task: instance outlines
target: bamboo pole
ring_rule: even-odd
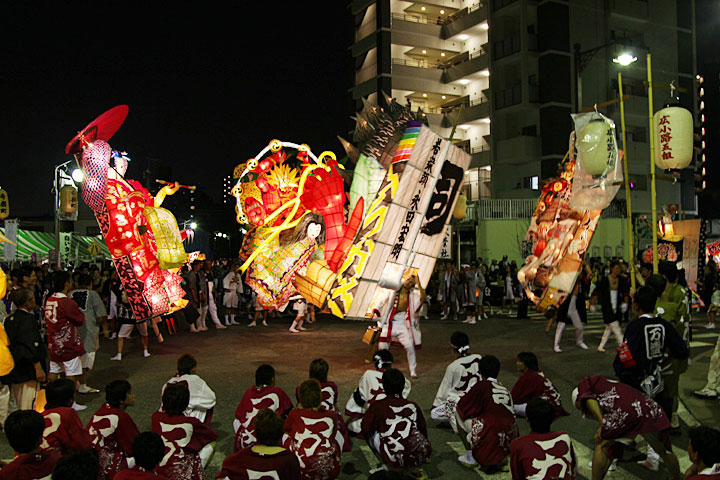
[[[631,290],[633,293],[636,289],[635,264],[634,256],[635,252],[634,243],[632,221],[631,193],[629,181],[629,175],[628,156],[626,134],[622,75],[618,71],[619,100],[620,106],[621,121],[622,143],[624,155],[623,161],[624,175],[624,181],[626,197],[627,225],[629,244],[629,261],[631,277]]]
[[[647,71],[648,93],[649,129],[650,155],[651,182],[652,222],[653,256],[653,273],[658,274],[658,256],[657,247],[658,243],[657,234],[657,227],[658,223],[657,216],[657,201],[655,163],[654,159],[655,153],[654,139],[653,104],[653,90],[651,60],[651,54],[647,53]]]

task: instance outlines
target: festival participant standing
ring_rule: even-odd
[[[629,291],[629,285],[625,277],[621,275],[622,267],[618,261],[613,261],[610,265],[610,272],[608,276],[602,278],[597,284],[597,286],[593,293],[593,306],[598,300],[600,301],[605,329],[600,343],[597,348],[598,352],[603,353],[611,333],[615,336],[618,346],[622,344],[623,335],[620,326],[620,322],[624,314],[628,311]]]
[[[534,398],[541,398],[551,404],[554,410],[555,417],[570,415],[562,406],[560,394],[549,379],[540,371],[537,356],[531,352],[520,352],[517,357],[516,366],[521,375],[512,389],[511,394],[515,413],[519,416],[525,416],[527,404]]]
[[[307,302],[305,299],[298,295],[299,298],[295,299],[294,304],[294,308],[297,312],[296,316],[291,325],[289,331],[293,333],[299,333],[307,330],[302,325],[307,315],[308,307]]]
[[[97,292],[91,289],[91,275],[81,274],[79,278],[79,288],[70,292],[70,296],[75,302],[84,314],[85,318],[85,322],[79,329],[85,353],[81,359],[83,371],[78,390],[79,393],[99,393],[98,389],[88,387],[87,382],[87,376],[94,366],[96,353],[99,348],[99,327],[102,326],[104,331],[105,337],[109,338],[109,333],[107,325],[107,313],[100,297]]]
[[[398,341],[406,351],[411,378],[417,378],[417,372],[416,349],[421,347],[421,336],[418,313],[426,298],[425,293],[416,274],[410,269],[403,275],[403,283],[399,291],[394,295],[387,297],[384,302],[375,307],[373,313],[382,319],[382,330],[378,345],[379,350],[388,349],[391,341]],[[395,301],[388,316],[383,318],[382,316],[388,308],[389,301]]]
[[[38,388],[38,382],[44,382],[46,378],[47,351],[39,330],[37,322],[32,313],[35,307],[35,296],[29,289],[22,288],[15,290],[13,297],[18,306],[15,312],[5,319],[4,326],[9,342],[9,348],[15,364],[13,370],[2,380],[11,385],[11,390],[18,408],[22,410],[32,409],[34,401]]]
[[[184,412],[188,406],[190,394],[186,386],[181,384],[174,384],[166,386],[162,400],[162,411],[156,411],[152,416],[152,431],[160,435],[165,445],[165,454],[158,468],[158,472],[169,480],[202,480],[206,478],[204,468],[212,455],[215,443],[219,434],[195,418],[185,416]]]
[[[122,356],[125,339],[129,339],[134,328],[136,328],[140,334],[143,346],[143,356],[147,358],[150,354],[148,348],[149,342],[147,320],[136,323],[134,314],[132,310],[125,291],[123,291],[118,303],[116,305],[116,318],[120,325],[117,341],[117,354],[109,360],[118,361],[122,360]]]
[[[470,390],[481,378],[479,371],[479,365],[482,355],[470,353],[469,337],[463,332],[456,331],[452,334],[450,342],[456,358],[447,368],[434,400],[431,412],[431,418],[442,423],[449,423],[454,431],[458,433],[455,410],[458,400]]]
[[[225,323],[227,326],[240,324],[235,319],[236,313],[239,303],[239,295],[243,293],[242,280],[235,264],[234,263],[230,265],[230,270],[223,279],[223,288],[224,292],[223,299],[223,305],[225,308]]]
[[[405,383],[404,375],[398,369],[390,368],[383,373],[382,382],[386,397],[372,403],[363,417],[361,430],[372,450],[385,465],[402,470],[417,478],[418,474],[417,470],[430,458],[432,448],[428,438],[426,424],[421,408],[415,402],[405,399],[402,395]]]
[[[477,261],[472,261],[470,265],[464,272],[465,277],[466,299],[466,318],[462,323],[475,324],[477,320],[482,318],[480,311],[481,307],[481,302],[478,302],[478,288],[480,273],[477,267]]]
[[[677,457],[673,454],[668,436],[664,432],[670,427],[670,423],[661,406],[634,388],[623,383],[608,380],[599,374],[582,379],[573,393],[573,403],[586,416],[599,422],[600,426],[595,435],[595,446],[592,464],[592,480],[599,480],[604,478],[613,457],[618,458],[622,456],[623,449],[622,444],[616,441],[622,438],[632,439],[637,435],[642,435],[651,447],[660,454],[671,473],[676,480],[682,479]]]
[[[92,448],[90,437],[86,431],[76,411],[72,408],[75,394],[75,384],[73,380],[66,378],[62,378],[49,383],[46,388],[46,406],[42,414],[45,420],[45,428],[40,449],[56,449],[62,456],[74,451],[88,450]]]
[[[382,383],[382,376],[385,370],[391,368],[393,363],[393,358],[392,353],[388,350],[379,350],[373,355],[374,370],[370,369],[366,370],[360,380],[358,385],[346,403],[345,411],[345,415],[348,416],[347,425],[349,431],[355,433],[360,433],[362,419],[369,406],[374,402],[385,397],[385,394]],[[404,388],[402,393],[404,398],[407,398],[411,389],[411,385],[410,381],[406,379]]]
[[[195,333],[201,331],[202,331],[200,319],[202,315],[201,300],[201,294],[199,278],[200,262],[199,260],[194,260],[191,265],[191,269],[184,275],[185,284],[185,288],[188,293],[187,298],[189,301],[189,307],[194,309],[198,314],[198,319],[191,324],[191,332]]]
[[[457,422],[461,430],[460,436],[468,452],[457,459],[466,466],[480,465],[484,473],[491,474],[499,471],[508,456],[511,442],[518,436],[518,429],[510,393],[497,379],[500,369],[500,362],[495,356],[489,355],[482,358],[479,364],[481,379],[459,400],[456,408]]]
[[[191,354],[182,354],[177,361],[177,374],[166,382],[163,388],[163,392],[168,385],[173,384],[183,384],[189,389],[190,395],[188,407],[185,411],[184,415],[196,418],[205,424],[210,425],[216,403],[216,396],[213,390],[209,386],[201,377],[197,375],[197,359]]]
[[[81,358],[85,352],[79,334],[78,328],[84,324],[85,316],[76,303],[67,296],[71,289],[70,275],[64,271],[58,271],[53,274],[53,294],[45,301],[44,314],[48,337],[50,364],[48,380],[52,381],[58,378],[59,374],[64,372],[65,376],[75,382],[80,381],[82,376],[82,365]],[[75,409],[82,410],[88,407],[82,405],[74,405]]]
[[[207,303],[208,313],[210,317],[218,330],[227,328],[220,322],[215,301],[215,285],[214,276],[212,270],[212,260],[206,260],[203,265],[204,280],[207,292]]]
[[[114,380],[105,387],[106,401],[95,413],[86,427],[92,441],[92,445],[98,454],[99,466],[98,480],[114,480],[116,474],[122,470],[129,468],[127,459],[132,456],[132,442],[139,433],[137,426],[126,410],[130,406],[134,405],[134,396],[129,382],[125,380]]]
[[[504,262],[504,269],[503,273],[504,281],[504,293],[499,314],[505,314],[504,310],[507,303],[508,309],[507,314],[512,316],[512,310],[513,306],[516,301],[515,288],[514,289],[516,278],[513,277],[511,266]],[[502,258],[506,259],[506,255]]]
[[[551,404],[542,398],[535,398],[527,404],[527,419],[531,429],[530,433],[513,441],[510,447],[510,466],[512,479],[545,480],[561,479],[566,480],[574,480],[576,472],[577,461],[572,444],[572,440],[568,434],[563,432],[551,432],[551,425],[555,418],[555,410]]]
[[[439,292],[438,299],[442,305],[443,313],[441,319],[446,321],[449,311],[452,311],[453,320],[457,320],[457,312],[456,307],[458,278],[458,274],[451,262],[446,262],[444,267],[445,268],[439,271]]]
[[[332,410],[327,410],[321,407],[322,396],[320,383],[315,379],[307,379],[298,386],[298,393],[300,400],[298,407],[290,411],[284,426],[285,433],[283,445],[297,455],[301,470],[299,479],[308,480],[321,480],[337,478],[340,472],[340,466],[341,448],[336,441],[339,431],[339,420],[337,414]]]
[[[199,297],[199,310],[200,316],[198,320],[198,331],[207,331],[206,320],[209,308],[208,303],[208,283],[206,279],[205,272],[202,267],[204,263],[199,260],[195,260],[192,265],[193,267],[191,274],[195,274]],[[196,268],[196,261],[198,266]]]
[[[259,411],[265,408],[269,408],[286,418],[293,406],[289,396],[279,387],[275,387],[275,370],[271,365],[263,364],[258,367],[255,373],[255,385],[247,389],[235,412],[234,428],[236,433],[234,451],[241,450],[255,445],[256,439],[254,421]]]
[[[61,458],[60,452],[54,449],[39,450],[39,447],[43,439],[43,433],[45,429],[45,420],[41,414],[33,410],[17,410],[9,415],[4,425],[4,431],[11,448],[19,455],[14,460],[0,469],[0,480],[44,480],[49,479],[55,465]]]
[[[271,478],[281,480],[297,480],[300,476],[300,466],[297,458],[294,453],[280,446],[284,430],[284,421],[282,417],[270,409],[264,408],[257,413],[254,424],[258,442],[254,445],[235,452],[224,460],[220,471],[215,478],[219,480],[245,480],[250,478],[251,472],[257,478]]]
[[[557,317],[557,323],[555,335],[554,351],[558,353],[562,352],[560,345],[561,338],[569,319],[572,323],[575,329],[576,339],[576,345],[582,349],[589,349],[584,342],[584,325],[587,321],[586,305],[585,303],[586,295],[585,293],[589,287],[592,273],[587,263],[583,262],[581,269],[570,296],[566,298],[558,310]]]

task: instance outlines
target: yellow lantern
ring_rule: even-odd
[[[593,176],[600,175],[613,168],[615,164],[616,149],[614,146],[614,126],[606,118],[596,118],[589,121],[582,129],[577,139],[576,145],[583,170],[588,174]]]
[[[6,219],[9,215],[9,200],[8,195],[6,191],[0,188],[0,220]]]
[[[683,169],[691,163],[693,152],[693,121],[692,114],[687,109],[677,106],[667,106],[654,114],[653,121],[655,132],[655,162],[658,167],[664,169]]]
[[[68,216],[73,214],[77,211],[78,203],[78,189],[71,185],[66,185],[61,187],[59,192],[60,202],[60,208],[63,213]]]
[[[143,211],[144,216],[153,233],[156,242],[158,259],[160,268],[165,270],[181,266],[186,262],[187,256],[183,246],[179,228],[176,220],[171,212],[163,208],[146,206]]]
[[[299,292],[306,300],[319,308],[323,308],[328,294],[338,276],[328,266],[325,260],[315,260],[308,264],[305,275],[296,274],[294,281],[295,286]]]
[[[457,199],[453,213],[453,217],[458,220],[462,220],[466,218],[467,214],[467,202],[465,194],[460,194]]]

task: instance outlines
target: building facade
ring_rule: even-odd
[[[472,155],[472,163],[466,174],[465,194],[471,206],[470,222],[485,221],[484,212],[491,212],[492,218],[512,218],[513,212],[524,212],[528,200],[537,199],[543,179],[555,176],[558,164],[568,151],[568,138],[573,126],[571,113],[619,98],[618,72],[622,73],[628,143],[627,154],[631,183],[633,212],[641,216],[651,212],[649,132],[646,53],[652,53],[654,112],[670,99],[669,83],[674,80],[681,105],[697,114],[694,0],[485,0],[439,0],[420,2],[389,0],[353,0],[349,6],[355,21],[355,41],[350,50],[355,62],[355,81],[350,93],[359,110],[361,97],[377,102],[382,91],[414,110],[422,108],[432,129],[448,138],[456,124],[453,141]],[[671,175],[658,171],[657,204],[691,216],[698,213],[692,164],[676,183]],[[616,103],[598,109],[615,121],[620,132],[620,106]],[[625,67],[612,60],[625,53],[637,59]],[[625,192],[622,188],[615,199],[616,214],[624,209]],[[506,209],[507,200],[516,200],[520,208]]]

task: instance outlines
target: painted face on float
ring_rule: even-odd
[[[310,223],[307,228],[307,237],[311,240],[315,240],[318,238],[322,231],[322,227],[320,224],[316,223]]]

